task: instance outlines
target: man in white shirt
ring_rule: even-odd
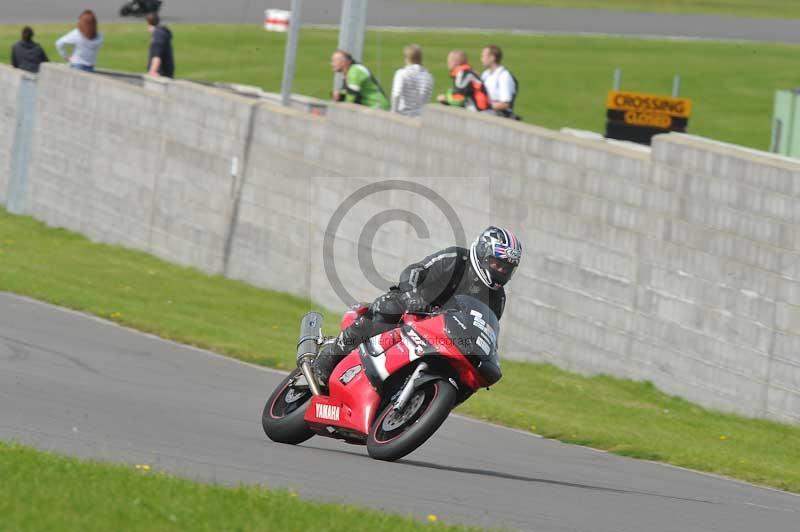
[[[484,84],[491,103],[491,108],[488,112],[492,112],[497,115],[512,118],[519,119],[513,110],[517,92],[517,83],[514,77],[502,64],[502,50],[496,45],[489,45],[482,50],[481,61],[486,70],[480,75]]]
[[[433,89],[433,79],[430,73],[422,65],[422,49],[417,45],[412,44],[404,48],[405,67],[397,70],[394,76],[391,95],[391,111],[408,116],[420,116],[423,106],[430,100]]]

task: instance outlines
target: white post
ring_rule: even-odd
[[[679,74],[675,74],[673,80],[672,96],[677,98],[680,94],[681,84],[681,78]]]
[[[289,32],[286,45],[285,54],[283,77],[281,89],[281,101],[284,106],[289,106],[291,101],[292,86],[295,70],[297,44],[299,38],[301,19],[302,0],[292,0],[289,24]]]

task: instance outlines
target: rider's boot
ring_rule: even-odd
[[[321,348],[313,364],[314,371],[320,385],[326,387],[331,374],[335,368],[352,350],[372,336],[383,331],[376,327],[372,320],[361,316],[337,336],[334,341],[325,343]]]
[[[336,344],[335,341],[323,344],[317,356],[313,361],[312,368],[319,384],[323,387],[327,387],[327,383],[333,370],[344,357],[345,355],[334,353]]]

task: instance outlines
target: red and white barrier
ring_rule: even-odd
[[[290,15],[290,11],[275,9],[269,9],[265,11],[264,27],[266,31],[287,32],[288,30]]]

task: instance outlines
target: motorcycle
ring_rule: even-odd
[[[343,440],[351,444],[366,445],[369,456],[377,460],[394,461],[414,451],[436,432],[454,408],[480,388],[486,388],[498,382],[502,375],[497,350],[498,320],[488,306],[471,296],[459,295],[434,313],[405,313],[397,328],[375,336],[355,348],[336,366],[328,380],[327,390],[323,390],[311,367],[322,345],[332,340],[322,336],[322,315],[312,311],[302,318],[297,351],[297,367],[280,383],[267,400],[262,415],[262,427],[272,441],[288,444],[299,444],[316,435]],[[356,305],[343,315],[339,329],[344,330],[369,308],[364,305]]]
[[[130,16],[143,16],[150,13],[158,13],[162,5],[162,0],[132,0],[122,5],[119,12],[121,17]]]

